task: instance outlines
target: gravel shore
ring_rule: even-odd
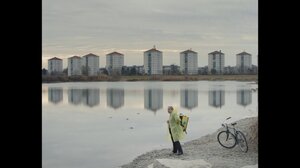
[[[213,168],[240,168],[244,166],[250,165],[254,165],[258,164],[258,117],[250,117],[252,118],[247,118],[237,121],[236,127],[244,133],[245,132],[249,148],[247,153],[242,152],[238,146],[237,146],[232,149],[228,149],[224,148],[218,143],[216,138],[218,133],[222,128],[211,134],[202,137],[198,139],[187,142],[181,146],[183,147],[184,154],[179,156],[171,154],[171,148],[168,149],[154,150],[141,155],[136,158],[131,162],[127,164],[122,166],[122,168],[145,168],[149,165],[153,163],[157,159],[173,159],[188,160],[203,159],[207,162],[211,164]]]

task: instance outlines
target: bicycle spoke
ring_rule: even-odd
[[[238,144],[240,147],[240,148],[243,152],[247,152],[248,151],[248,147],[246,139],[242,132],[238,131],[237,132],[236,134],[237,138]]]
[[[218,139],[218,143],[219,141],[220,145],[226,148],[232,148],[236,145],[236,141],[233,134],[229,132],[225,131],[223,131],[219,133],[217,137]]]

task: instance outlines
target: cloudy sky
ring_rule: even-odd
[[[257,65],[258,45],[258,0],[42,0],[42,68],[48,69],[47,64],[47,60],[53,57],[58,57],[63,59],[63,68],[67,68],[67,58],[75,55],[82,56],[89,53],[93,53],[100,56],[100,67],[104,67],[106,59],[105,55],[111,52],[116,51],[125,54],[124,61],[125,65],[143,65],[143,52],[151,48],[155,45],[157,49],[163,52],[163,65],[175,64],[179,65],[179,53],[190,48],[198,53],[198,66],[206,66],[208,63],[208,53],[217,50],[221,50],[225,55],[225,66],[235,66],[236,62],[236,54],[245,51],[252,54],[252,64]]]

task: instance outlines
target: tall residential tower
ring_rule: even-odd
[[[225,58],[224,53],[221,52],[221,50],[219,51],[215,51],[208,54],[208,73],[211,74],[222,74],[224,71],[224,66]]]
[[[144,52],[144,69],[145,73],[149,75],[162,74],[163,72],[163,65],[162,52],[156,49],[155,46],[153,48]]]
[[[197,52],[192,51],[191,49],[184,51],[180,53],[180,71],[184,74],[192,75],[194,74],[198,74],[198,57]]]

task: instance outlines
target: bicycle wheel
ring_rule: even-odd
[[[248,151],[248,147],[246,138],[244,134],[242,132],[238,131],[236,132],[237,142],[241,150],[246,153]]]
[[[224,131],[222,131],[218,133],[217,138],[220,145],[226,148],[233,148],[236,144],[236,140],[234,135],[230,132]]]

